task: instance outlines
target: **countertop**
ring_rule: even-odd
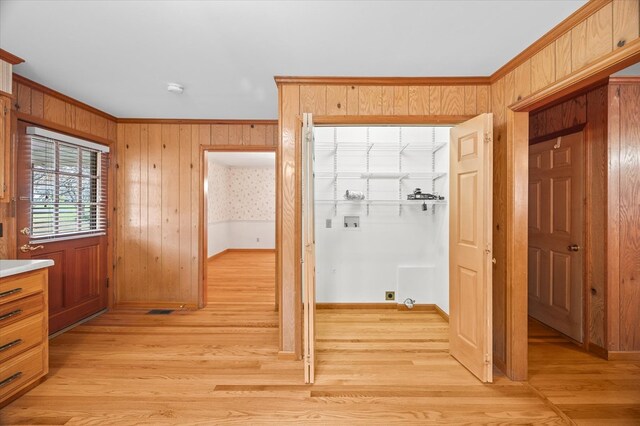
[[[12,260],[0,259],[0,278],[7,277],[52,266],[54,265],[54,261],[49,259],[28,259]]]

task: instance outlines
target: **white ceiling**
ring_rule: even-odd
[[[255,168],[275,168],[275,152],[208,152],[208,161],[230,167]]]
[[[614,74],[616,76],[640,76],[640,63],[637,63]]]
[[[581,0],[374,1],[30,1],[0,0],[0,47],[27,60],[15,69],[20,74],[119,117],[277,119],[277,92],[273,75],[321,76],[488,76],[586,2]],[[166,92],[167,82],[176,82],[185,85],[185,94],[177,95]]]

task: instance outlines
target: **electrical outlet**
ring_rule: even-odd
[[[260,243],[258,242],[260,242],[260,238],[256,238],[256,242]]]
[[[395,291],[386,291],[385,294],[385,300],[390,301],[396,300],[395,299]]]
[[[332,228],[332,219],[326,219],[325,226],[327,228]]]

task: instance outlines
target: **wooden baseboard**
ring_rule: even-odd
[[[197,303],[164,302],[159,302],[149,301],[139,302],[122,302],[116,303],[113,309],[138,309],[142,310],[159,309],[189,310],[197,310]]]
[[[599,346],[592,343],[588,343],[587,350],[588,352],[593,354],[601,358],[606,359],[608,358],[608,354],[607,350]]]
[[[447,322],[449,322],[449,315],[445,312],[437,305],[435,305],[435,308],[438,314]]]
[[[399,311],[428,311],[435,312],[436,310],[436,305],[434,304],[414,304],[414,305],[410,310],[406,305],[398,303],[395,308]]]
[[[608,361],[636,361],[640,360],[640,351],[608,351],[607,356]]]
[[[440,307],[435,304],[415,304],[411,310],[403,304],[393,303],[316,303],[316,309],[384,309],[402,311],[426,311],[437,312],[445,321],[449,322],[449,316]]]
[[[261,253],[270,252],[275,253],[275,249],[267,248],[230,248],[226,250],[229,252],[254,252]]]
[[[212,260],[219,257],[232,252],[244,252],[265,253],[275,253],[275,249],[265,248],[252,248],[248,249],[234,248],[229,248],[224,250],[209,257],[207,260]]]
[[[277,355],[278,360],[290,361],[294,361],[298,360],[298,358],[294,352],[291,352],[279,351]]]

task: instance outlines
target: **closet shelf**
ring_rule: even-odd
[[[328,143],[316,143],[314,147],[316,151],[335,151],[336,149],[340,151],[354,151],[361,152],[365,151],[369,152],[374,151],[390,151],[394,152],[415,151],[431,152],[434,153],[444,147],[447,143],[430,144],[417,142],[415,143],[407,143],[402,145],[385,143],[381,142],[377,143],[354,142]]]
[[[393,172],[340,172],[336,173],[330,172],[316,172],[315,177],[319,179],[395,179],[399,180],[410,179],[432,179],[434,180],[446,176],[446,173],[440,172],[427,172],[415,173]]]
[[[364,206],[369,205],[412,205],[410,204],[418,205],[422,205],[424,202],[428,205],[446,205],[448,201],[444,200],[397,200],[399,199],[391,200],[338,200],[320,199],[316,199],[315,202],[319,204],[332,204],[355,205],[360,205]]]

